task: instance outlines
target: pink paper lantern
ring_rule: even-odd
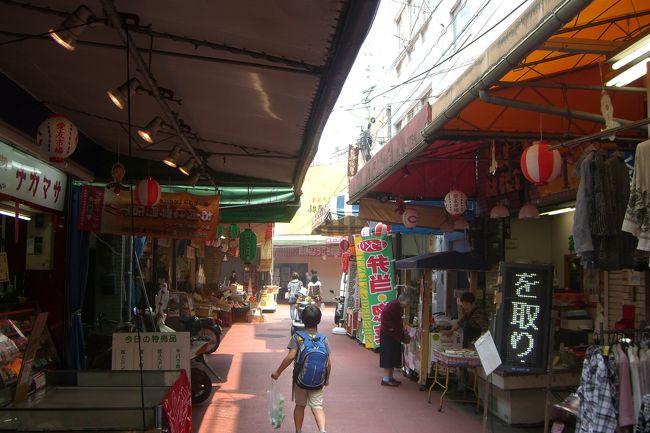
[[[51,162],[62,162],[75,151],[78,143],[78,131],[76,126],[68,119],[64,115],[56,114],[51,116],[40,124],[37,131],[37,143],[48,155]]]
[[[135,187],[135,200],[140,205],[148,207],[153,207],[160,201],[161,195],[161,188],[159,183],[151,177],[147,177],[147,178],[140,180]]]
[[[522,172],[525,178],[532,183],[538,185],[544,185],[554,180],[561,174],[562,162],[561,156],[558,150],[549,150],[548,143],[541,141],[536,141],[523,152],[520,160]]]
[[[411,228],[415,228],[417,226],[418,214],[416,209],[414,208],[409,208],[411,207],[405,209],[403,214],[402,215],[402,222],[405,227],[409,229]]]
[[[454,216],[458,216],[463,214],[467,209],[467,198],[466,194],[461,191],[457,190],[452,190],[446,195],[444,200],[445,208],[450,215]]]
[[[538,219],[539,217],[539,212],[536,206],[530,203],[526,204],[520,208],[518,215],[518,219]]]
[[[490,211],[490,217],[491,219],[495,219],[506,218],[510,216],[509,209],[503,205],[502,204],[498,204],[493,207]]]
[[[374,233],[376,236],[380,236],[387,235],[390,231],[390,226],[386,224],[380,222],[375,226]]]

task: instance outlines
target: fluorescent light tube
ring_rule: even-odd
[[[633,66],[627,69],[610,80],[605,85],[610,86],[622,87],[647,74],[647,68],[646,64],[650,61],[650,58],[647,58]]]
[[[12,212],[0,209],[0,215],[3,215],[16,218],[15,217],[15,212]],[[29,221],[32,219],[29,216],[22,214],[19,213],[19,219]]]
[[[615,56],[614,57],[616,60],[612,67],[615,71],[639,58],[644,55],[650,52],[650,35],[646,35],[646,36],[639,40],[623,51]]]
[[[566,207],[568,208],[564,208],[551,211],[545,212],[539,214],[540,216],[549,215],[549,216],[561,214],[575,211],[575,207]]]

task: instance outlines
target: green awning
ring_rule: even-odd
[[[300,206],[300,200],[296,196],[291,186],[222,186],[218,188],[201,186],[193,187],[185,185],[161,185],[162,192],[185,192],[197,195],[220,195],[220,221],[224,223],[243,223],[290,222]],[[90,183],[75,181],[75,185],[83,185],[104,186],[104,183]]]

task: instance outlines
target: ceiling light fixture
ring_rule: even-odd
[[[612,69],[617,70],[649,53],[650,53],[650,33],[649,33],[634,42],[612,57],[613,62]]]
[[[142,139],[148,143],[154,143],[154,138],[157,133],[160,129],[163,124],[162,119],[158,116],[156,116],[147,124],[145,128],[138,130],[138,134]]]
[[[608,81],[607,81],[606,85],[609,86],[622,87],[646,75],[647,71],[647,67],[646,64],[650,61],[650,57],[644,59],[627,69],[618,74]]]
[[[567,208],[563,208],[545,212],[539,213],[539,216],[546,216],[544,215],[551,216],[566,213],[575,211],[575,207],[565,207]]]
[[[520,208],[518,215],[518,219],[538,219],[540,215],[538,210],[536,206],[532,203],[528,203],[526,204]]]
[[[186,163],[179,167],[179,171],[187,176],[189,176],[191,172],[195,165],[195,159],[190,157],[186,162]]]
[[[16,215],[15,212],[8,211],[0,209],[0,215],[2,215],[15,218]],[[19,219],[28,221],[32,220],[30,219],[32,218],[24,214],[19,213],[18,216]]]
[[[177,168],[178,164],[178,158],[180,153],[180,149],[179,146],[174,146],[174,147],[168,156],[163,159],[162,162],[168,166],[172,167],[173,168]]]
[[[140,82],[137,78],[133,78],[123,84],[116,89],[108,91],[107,90],[107,94],[112,102],[119,108],[123,110],[126,105],[129,94],[133,95],[141,86]]]
[[[76,47],[76,43],[79,36],[88,24],[92,21],[93,13],[88,7],[81,5],[71,14],[67,16],[61,24],[58,30],[52,29],[49,30],[49,35],[60,45],[69,51],[74,51]]]

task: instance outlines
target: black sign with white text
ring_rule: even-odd
[[[546,371],[549,355],[549,340],[551,325],[551,312],[553,277],[553,266],[549,265],[522,264],[517,263],[501,263],[500,268],[502,302],[497,315],[496,328],[496,343],[503,363],[501,368],[507,371],[533,373],[541,373]]]

